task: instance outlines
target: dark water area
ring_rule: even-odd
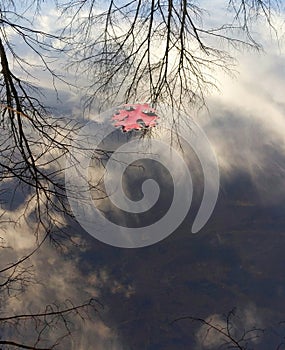
[[[201,322],[188,320],[174,321],[185,316],[206,319],[224,319],[231,310],[235,309],[236,313],[233,319],[235,326],[234,334],[237,336],[250,329],[259,328],[264,330],[255,341],[241,342],[245,349],[276,349],[285,335],[285,329],[281,322],[285,320],[285,253],[285,220],[284,216],[285,198],[273,203],[261,197],[251,177],[245,172],[240,171],[230,178],[221,174],[221,186],[218,201],[213,214],[206,226],[197,234],[191,234],[191,227],[201,199],[201,172],[197,171],[194,175],[195,186],[193,203],[188,216],[174,233],[162,241],[154,245],[139,249],[122,249],[109,246],[86,236],[90,248],[82,257],[82,273],[100,268],[106,269],[111,277],[133,287],[133,292],[127,293],[102,289],[102,302],[106,307],[105,322],[117,331],[125,349],[159,349],[170,350],[227,348],[217,335],[202,333]],[[129,185],[134,198],[140,199],[140,183],[145,179],[129,174]],[[172,190],[162,190],[162,201],[157,203],[155,212],[167,210],[172,196]],[[129,219],[129,224],[134,227],[158,216],[142,216],[138,220]],[[152,175],[161,179],[161,169],[157,169],[153,164],[148,164],[152,170]],[[120,216],[113,220],[119,220]]]
[[[67,231],[80,235],[86,242],[86,250],[80,253],[76,250],[77,267],[84,276],[95,271],[106,271],[110,280],[119,281],[119,286],[110,288],[107,284],[100,286],[100,302],[105,306],[101,318],[116,333],[124,350],[143,350],[228,349],[227,340],[203,327],[201,319],[206,320],[211,324],[224,326],[229,311],[236,310],[231,319],[235,338],[240,340],[245,332],[256,328],[264,330],[241,342],[242,349],[276,350],[285,338],[285,255],[285,202],[283,165],[285,161],[284,155],[275,144],[267,144],[262,149],[266,172],[255,178],[245,169],[235,169],[230,175],[221,167],[220,189],[218,200],[212,216],[202,230],[195,234],[191,234],[191,228],[203,195],[203,174],[199,160],[190,149],[184,146],[194,186],[193,200],[189,213],[180,226],[168,237],[154,245],[137,249],[125,249],[109,246],[97,240],[84,231],[77,222],[67,218]],[[110,220],[118,224],[134,228],[144,226],[160,219],[170,207],[173,195],[173,183],[170,171],[155,161],[139,160],[130,166],[124,175],[124,189],[130,199],[136,201],[142,198],[142,183],[150,177],[159,183],[161,193],[158,201],[150,211],[138,214],[132,214],[117,210],[106,200],[102,201],[104,215]],[[0,185],[2,205],[6,210],[15,210],[26,202],[31,192],[12,180]],[[133,134],[116,131],[107,142],[109,148],[124,144]],[[246,128],[240,121],[235,129],[231,120],[228,134]],[[228,129],[226,124],[216,125],[214,121],[213,129]],[[238,141],[233,137],[231,152]],[[95,160],[91,166],[99,167]],[[185,317],[189,319],[176,320]]]
[[[100,286],[100,302],[105,306],[101,317],[108,326],[117,333],[124,350],[134,349],[141,350],[227,349],[226,340],[204,328],[199,319],[207,320],[212,324],[219,324],[224,328],[227,315],[232,310],[237,310],[232,319],[234,336],[239,340],[245,332],[257,328],[265,331],[258,333],[259,339],[253,334],[252,340],[240,341],[244,349],[277,349],[285,337],[285,284],[285,216],[285,199],[282,186],[284,178],[282,170],[277,170],[276,164],[285,164],[284,155],[271,146],[264,149],[264,157],[270,160],[268,173],[256,182],[246,170],[236,170],[229,176],[227,172],[221,170],[219,197],[212,216],[203,229],[196,234],[191,234],[191,228],[201,202],[203,191],[203,174],[199,160],[186,145],[186,152],[194,187],[193,199],[189,213],[181,225],[169,236],[156,244],[138,249],[125,249],[109,246],[90,236],[75,222],[67,218],[67,229],[83,237],[86,242],[86,251],[79,253],[76,249],[77,266],[83,276],[96,271],[106,271],[110,279],[119,282],[119,286],[111,288],[107,285]],[[106,200],[102,201],[104,215],[113,222],[135,228],[144,226],[160,219],[169,209],[173,195],[173,183],[170,172],[166,168],[154,161],[138,159],[124,174],[124,189],[130,199],[135,201],[142,198],[142,183],[149,178],[155,179],[159,184],[161,193],[158,201],[148,213],[132,214],[117,210]],[[30,192],[12,180],[0,186],[4,209],[15,210],[26,202]],[[109,146],[123,144],[130,136],[117,131],[109,141]],[[190,317],[183,320],[176,320],[183,317]],[[98,167],[95,161],[91,166]]]

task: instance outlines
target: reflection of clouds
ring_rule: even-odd
[[[226,345],[235,347],[237,345],[228,337],[223,334],[230,334],[230,337],[236,341],[238,341],[240,346],[245,346],[247,347],[254,344],[258,344],[261,340],[259,337],[261,332],[259,331],[262,327],[262,322],[254,305],[250,305],[243,309],[239,310],[229,318],[229,322],[227,322],[227,316],[217,314],[213,314],[207,317],[205,320],[208,324],[203,324],[196,333],[196,349],[213,349],[222,348]],[[246,334],[247,331],[251,331],[250,333]],[[227,333],[229,329],[230,333]]]
[[[21,205],[14,210],[6,210],[2,208],[0,213],[1,231],[1,236],[9,247],[11,247],[16,253],[18,255],[22,254],[26,249],[30,249],[34,246],[36,239],[30,232],[35,232],[36,224],[33,225],[32,222],[28,222],[26,219],[34,210],[34,200],[30,201],[22,202]],[[7,263],[7,259],[3,256],[8,252],[5,249],[4,252],[1,252],[1,264]],[[17,196],[14,200],[17,201]],[[9,200],[13,200],[10,197]],[[6,196],[6,200],[8,199]]]
[[[230,179],[243,172],[248,175],[264,200],[277,203],[285,194],[284,178],[285,124],[285,108],[283,94],[285,90],[284,78],[285,74],[284,56],[275,54],[267,56],[252,54],[248,54],[245,58],[241,58],[240,73],[236,80],[221,77],[221,94],[212,96],[209,100],[210,116],[202,115],[200,119],[214,147],[219,160],[222,175]],[[275,187],[271,186],[274,181]]]
[[[117,338],[117,335],[101,322],[96,322],[96,324],[92,323],[82,322],[81,327],[78,331],[76,337],[73,337],[73,341],[72,343],[71,350],[86,350],[90,349],[99,350],[124,350],[126,347],[122,346]]]
[[[197,344],[200,348],[211,349],[220,346],[225,343],[226,339],[226,337],[216,330],[212,329],[207,325],[203,325],[198,331],[196,335],[197,343]],[[211,324],[215,327],[222,331],[224,329],[226,329],[226,323],[222,318],[221,316],[217,314],[213,314],[205,319],[205,321]]]
[[[1,297],[1,312],[4,316],[29,313],[36,313],[44,310],[46,305],[52,303],[63,305],[67,300],[71,300],[75,306],[91,298],[101,299],[101,289],[107,290],[112,294],[120,294],[127,298],[134,293],[132,285],[122,283],[111,277],[105,269],[99,269],[95,271],[84,271],[84,274],[80,269],[80,254],[84,254],[86,248],[80,234],[75,237],[71,237],[78,247],[73,248],[77,250],[73,253],[72,246],[67,241],[63,250],[58,251],[46,242],[41,248],[24,263],[20,267],[29,267],[28,271],[20,276],[27,279],[23,289],[17,289],[9,295],[2,292]],[[36,238],[33,234],[37,227],[37,222],[29,219],[35,208],[35,199],[22,203],[12,210],[4,209],[1,213],[1,236],[4,240],[7,248],[1,248],[1,268],[5,267],[10,263],[17,261],[30,252],[36,247]],[[74,324],[70,327],[74,332],[72,337],[64,339],[58,349],[80,349],[117,350],[121,349],[115,330],[104,324],[104,310],[98,305],[99,314],[83,321],[79,317],[73,316]],[[2,331],[3,338],[18,340],[26,344],[33,342],[37,337],[33,326],[29,321],[18,325],[19,335],[13,327],[4,327]],[[56,328],[46,333],[45,338],[52,343],[54,339],[62,335],[63,330],[58,324]],[[62,219],[60,214],[51,212],[54,217],[59,216],[55,220],[62,225],[63,230],[68,223]],[[11,282],[11,286],[19,288],[19,284]],[[73,255],[71,260],[69,253]],[[10,189],[13,184],[9,183]]]
[[[5,303],[5,308],[1,309],[2,314],[9,315],[31,313],[35,313],[44,310],[47,304],[54,303],[61,305],[70,299],[74,305],[79,304],[91,298],[91,297],[100,300],[101,294],[100,292],[101,288],[107,288],[111,293],[122,294],[126,296],[133,292],[133,288],[129,285],[125,285],[111,278],[105,270],[90,273],[87,271],[83,273],[79,270],[80,260],[77,254],[73,259],[64,254],[61,254],[47,244],[29,259],[28,264],[33,266],[34,280],[39,282],[28,284],[24,292],[18,295],[18,298],[8,297]],[[90,320],[86,314],[86,319],[82,320],[74,314],[71,318],[71,323],[72,336],[62,340],[58,349],[65,349],[84,350],[88,349],[109,350],[117,350],[121,348],[115,331],[104,324],[104,311],[98,303],[98,315],[89,312]],[[15,329],[7,327],[3,329],[3,334],[9,338],[8,333],[12,334],[14,339],[22,340],[22,342],[28,344],[36,338],[36,334],[33,326],[29,321],[19,325],[18,328],[22,335],[15,334]],[[65,332],[59,322],[55,328],[48,331],[45,336],[51,343]],[[20,251],[16,249],[9,253],[9,261],[26,252],[23,245]],[[27,236],[26,239],[31,238],[30,233],[23,231],[23,225],[21,234]],[[5,249],[3,254],[1,250],[1,257],[5,260]]]

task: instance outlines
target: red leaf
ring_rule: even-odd
[[[116,127],[122,127],[122,130],[125,132],[132,130],[139,130],[151,127],[157,125],[157,121],[158,117],[155,110],[145,103],[146,104],[127,104],[123,106],[123,109],[120,109],[112,118],[112,120],[116,121],[114,125]]]

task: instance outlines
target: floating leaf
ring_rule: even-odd
[[[117,110],[119,111],[111,118],[115,121],[114,127],[122,127],[122,130],[125,132],[132,130],[139,130],[147,128],[156,126],[158,117],[156,111],[147,104],[127,104],[122,106],[122,109]]]

